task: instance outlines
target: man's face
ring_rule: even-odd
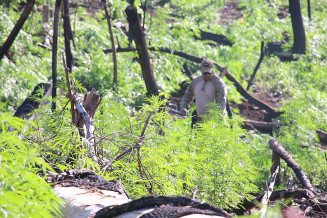
[[[205,81],[207,81],[211,79],[213,73],[211,72],[206,72],[202,73],[202,76]]]

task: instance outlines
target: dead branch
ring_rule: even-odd
[[[265,56],[266,52],[266,50],[264,46],[264,42],[262,40],[261,43],[261,52],[259,60],[256,66],[255,67],[255,68],[252,75],[251,76],[250,81],[249,79],[248,85],[246,90],[249,91],[249,90],[253,83],[253,81],[260,66]]]
[[[84,137],[85,138],[86,146],[88,150],[88,156],[93,159],[96,163],[99,163],[99,160],[97,156],[97,152],[94,140],[94,129],[93,120],[95,112],[101,101],[99,96],[95,97],[96,98],[92,97],[93,96],[97,96],[94,94],[94,90],[93,89],[91,93],[91,97],[86,96],[85,101],[91,102],[85,106],[90,106],[89,111],[91,115],[89,115],[87,111],[83,105],[80,102],[71,92],[69,76],[69,70],[66,65],[64,56],[63,54],[62,60],[63,58],[63,63],[65,71],[66,78],[66,82],[68,87],[68,92],[67,96],[70,100],[71,102],[72,114],[73,123],[79,128],[80,135]],[[75,103],[77,111],[76,118],[78,119],[75,119],[75,115],[74,105]],[[96,102],[95,102],[90,99],[95,99]],[[84,132],[80,131],[84,128]]]
[[[297,163],[292,157],[282,146],[278,141],[274,139],[270,139],[269,142],[270,147],[283,159],[284,159],[288,166],[293,170],[303,187],[309,190],[314,194],[317,195],[317,193],[312,186],[309,180],[305,174]]]
[[[264,194],[261,200],[261,203],[263,206],[261,210],[261,217],[265,217],[267,209],[267,205],[269,201],[269,199],[272,193],[275,182],[275,177],[276,179],[278,172],[279,168],[278,166],[276,170],[273,174],[271,178],[268,186],[267,189]]]
[[[240,94],[250,102],[272,114],[277,114],[276,109],[261,101],[253,96],[245,90],[239,82],[226,68],[222,67],[219,63],[215,62],[213,62],[220,72],[224,72],[226,76],[234,85]],[[195,56],[179,51],[173,50],[168,48],[160,47],[149,47],[147,48],[151,51],[156,51],[160,52],[169,53],[173,55],[176,55],[194,62],[197,63],[201,63],[202,58]],[[136,51],[136,49],[134,48],[121,48],[116,50],[118,51],[116,52],[127,52]],[[112,49],[106,49],[105,48],[104,53],[108,53],[112,52]]]
[[[288,199],[292,198],[293,200],[296,199],[306,199],[311,205],[315,205],[320,203],[319,202],[313,193],[307,189],[285,189],[281,190],[276,190],[272,192],[270,196],[270,200],[273,201],[284,199]],[[233,209],[229,211],[234,213],[238,215],[243,215],[245,211],[249,210],[254,207],[256,207],[258,202],[260,202],[263,196],[263,194],[259,196],[258,196],[253,199],[249,201],[245,199],[242,203],[237,206],[237,209]]]
[[[65,60],[63,52],[62,54],[62,59],[65,72],[66,77],[66,81],[68,90],[68,98],[70,99],[71,103],[71,107],[72,119],[72,123],[75,123],[75,118],[74,107],[73,96],[71,90],[69,76],[69,68],[68,70]]]
[[[0,48],[0,62],[6,53],[7,53],[18,34],[19,32],[22,28],[29,15],[32,10],[35,3],[35,0],[27,0],[27,2],[26,6],[23,11],[21,15],[11,32],[8,37],[4,43]]]
[[[142,130],[141,134],[139,138],[139,141],[133,146],[128,149],[127,149],[123,152],[114,158],[114,160],[113,160],[106,164],[106,166],[102,169],[102,173],[103,172],[115,162],[119,160],[129,153],[133,151],[135,149],[139,148],[142,144],[144,137],[145,131],[147,127],[150,120],[151,115],[152,117],[153,112],[151,112],[146,120]]]

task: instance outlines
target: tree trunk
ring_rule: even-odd
[[[139,56],[139,60],[141,65],[143,76],[146,86],[148,94],[149,95],[158,95],[159,93],[158,89],[153,73],[150,61],[150,59],[146,42],[143,30],[141,26],[139,18],[137,13],[137,9],[132,5],[129,5],[125,10],[130,27],[132,30],[133,36]]]
[[[306,40],[305,31],[303,23],[301,11],[300,2],[299,0],[289,0],[289,9],[291,16],[292,27],[293,31],[294,39],[292,51],[292,53],[299,54],[305,54],[306,46]]]
[[[28,17],[35,3],[35,0],[27,0],[27,4],[25,8],[13,29],[3,45],[1,46],[0,51],[0,62],[6,53],[7,53],[11,46]]]
[[[108,24],[108,26],[110,37],[113,53],[113,58],[114,70],[113,85],[113,89],[114,91],[117,85],[117,76],[118,78],[117,71],[117,59],[116,55],[117,53],[115,45],[113,32],[112,29],[111,20],[111,16],[108,11],[106,4],[106,0],[102,0],[102,2],[105,12]]]
[[[55,100],[57,93],[57,53],[58,33],[59,19],[59,15],[61,3],[61,0],[56,0],[55,4],[54,19],[53,36],[52,55],[52,78],[53,82],[52,87],[53,87],[52,92],[52,105],[51,107],[53,112],[56,108],[56,100]]]
[[[63,18],[64,31],[65,43],[65,49],[67,68],[68,68],[70,73],[72,72],[72,68],[73,56],[72,54],[70,41],[73,40],[73,36],[71,28],[70,20],[69,15],[69,7],[68,0],[63,0],[63,7],[64,11]]]

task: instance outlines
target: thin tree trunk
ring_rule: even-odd
[[[53,87],[52,92],[52,105],[51,107],[53,112],[56,108],[56,102],[57,84],[57,53],[58,33],[59,19],[59,15],[61,3],[61,0],[56,0],[55,4],[54,19],[53,36],[52,55],[52,78],[53,82],[52,87]]]
[[[294,39],[292,51],[292,53],[299,54],[305,54],[306,50],[306,39],[302,16],[301,12],[300,1],[298,0],[289,0],[289,9],[291,16],[292,27],[293,31]]]
[[[6,53],[7,53],[11,46],[17,36],[19,32],[22,28],[30,13],[33,8],[34,4],[35,4],[35,0],[27,0],[27,4],[22,13],[16,24],[8,37],[0,49],[0,62]]]
[[[307,5],[308,11],[308,17],[311,22],[312,17],[311,16],[311,0],[307,0],[308,7]]]
[[[129,23],[132,30],[133,36],[139,56],[139,60],[141,65],[143,76],[147,89],[148,94],[151,95],[159,95],[158,87],[157,86],[153,73],[150,61],[150,59],[146,42],[143,30],[140,23],[139,17],[137,13],[137,9],[132,5],[129,5],[125,10],[127,17]]]
[[[70,73],[72,72],[73,55],[72,54],[70,41],[74,39],[73,38],[70,21],[69,12],[69,7],[68,0],[63,0],[63,21],[64,29],[65,45],[65,49],[67,68],[68,68]]]
[[[103,5],[105,12],[108,24],[108,26],[110,37],[113,53],[113,59],[114,69],[113,86],[113,90],[115,90],[118,81],[117,76],[118,78],[117,71],[117,53],[115,45],[113,31],[112,32],[111,16],[108,11],[106,3],[106,0],[102,0]]]

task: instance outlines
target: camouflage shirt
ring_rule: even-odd
[[[186,110],[195,97],[196,110],[198,115],[204,115],[208,113],[208,109],[207,104],[214,102],[219,106],[222,112],[223,116],[225,116],[226,105],[227,97],[227,91],[226,86],[222,79],[214,73],[209,81],[205,81],[201,75],[197,77],[197,78],[193,80],[185,92],[181,105],[181,110]]]

